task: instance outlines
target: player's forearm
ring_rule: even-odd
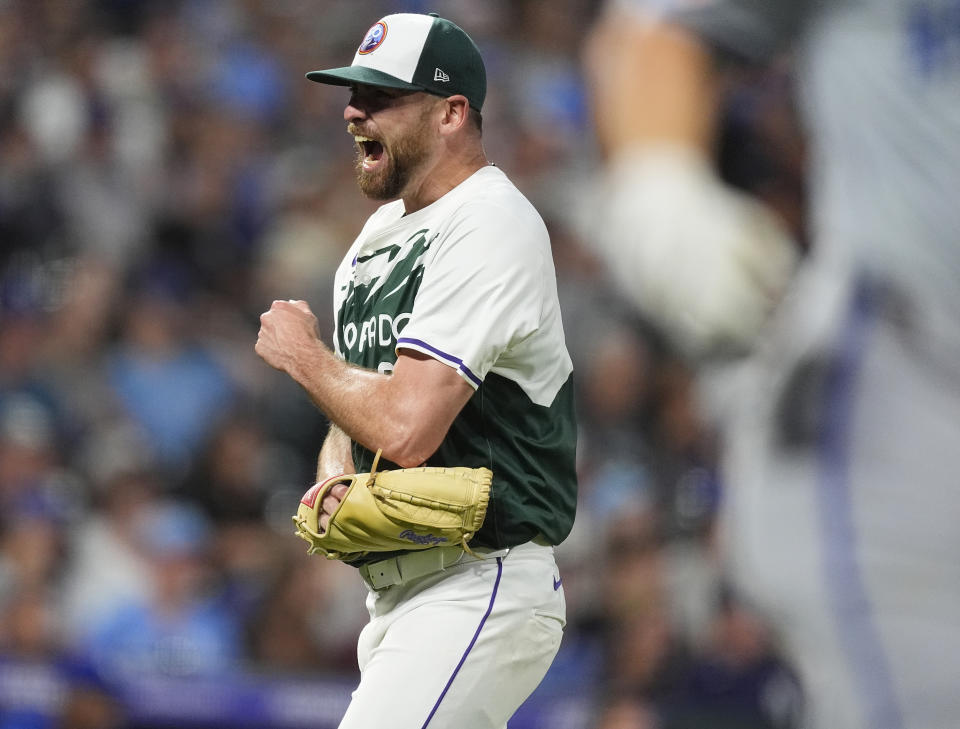
[[[316,318],[305,301],[278,300],[260,317],[261,325],[254,351],[269,365],[286,373],[301,385],[317,406],[350,438],[371,450],[382,450],[385,457],[399,465],[406,467],[420,465],[438,448],[457,414],[473,393],[473,389],[451,368],[423,354],[408,354],[399,356],[391,376],[357,367],[340,360],[318,337]]]
[[[356,367],[337,358],[325,345],[318,341],[315,345],[292,361],[287,372],[305,391],[310,398],[347,437],[360,443],[372,450],[383,448],[389,434],[387,425],[390,415],[388,384],[388,375]]]
[[[339,359],[319,340],[311,351],[302,353],[288,369],[288,374],[301,385],[313,401],[347,437],[374,451],[382,449],[384,457],[403,467],[417,466],[424,462],[438,447],[450,423],[436,425],[416,402],[423,402],[422,392],[412,397],[389,375],[353,366]]]
[[[352,456],[352,443],[350,438],[337,424],[331,423],[329,430],[318,455],[317,463],[316,482],[322,482],[332,477],[343,474],[354,473],[356,469]]]

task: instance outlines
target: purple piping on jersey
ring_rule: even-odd
[[[825,407],[825,423],[819,441],[820,473],[820,520],[824,538],[823,562],[831,606],[836,624],[838,638],[847,656],[850,671],[860,692],[864,709],[864,724],[872,729],[903,729],[902,712],[897,703],[893,680],[856,553],[858,548],[850,485],[851,434],[856,380],[864,351],[866,334],[871,321],[875,319],[877,288],[861,281],[855,290],[838,354],[828,370],[824,387]]]
[[[422,726],[422,729],[426,729],[435,714],[470,652],[475,644],[484,625],[492,610],[497,594],[500,581],[502,574],[502,557],[496,557],[498,571],[488,607],[480,622],[474,635],[440,695],[426,720]]]
[[[461,359],[444,352],[418,339],[412,338],[399,338],[397,342],[398,347],[403,344],[408,344],[423,348],[443,359],[451,363],[456,364],[458,369],[462,372],[479,387],[483,381],[473,373],[466,367]]]

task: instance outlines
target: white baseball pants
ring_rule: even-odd
[[[339,729],[370,729],[377,726],[404,729],[505,729],[508,719],[539,684],[553,660],[560,645],[567,610],[552,547],[528,543],[480,560],[463,563],[409,582],[370,592],[367,604],[371,619],[359,636],[358,651],[361,679]]]

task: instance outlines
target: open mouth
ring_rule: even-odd
[[[355,135],[355,140],[362,152],[362,165],[364,170],[371,170],[381,161],[384,155],[384,149],[382,143],[376,140],[360,135]]]

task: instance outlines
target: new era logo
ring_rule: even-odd
[[[438,68],[435,68],[434,79],[432,80],[443,82],[449,82],[449,76],[445,72]]]

